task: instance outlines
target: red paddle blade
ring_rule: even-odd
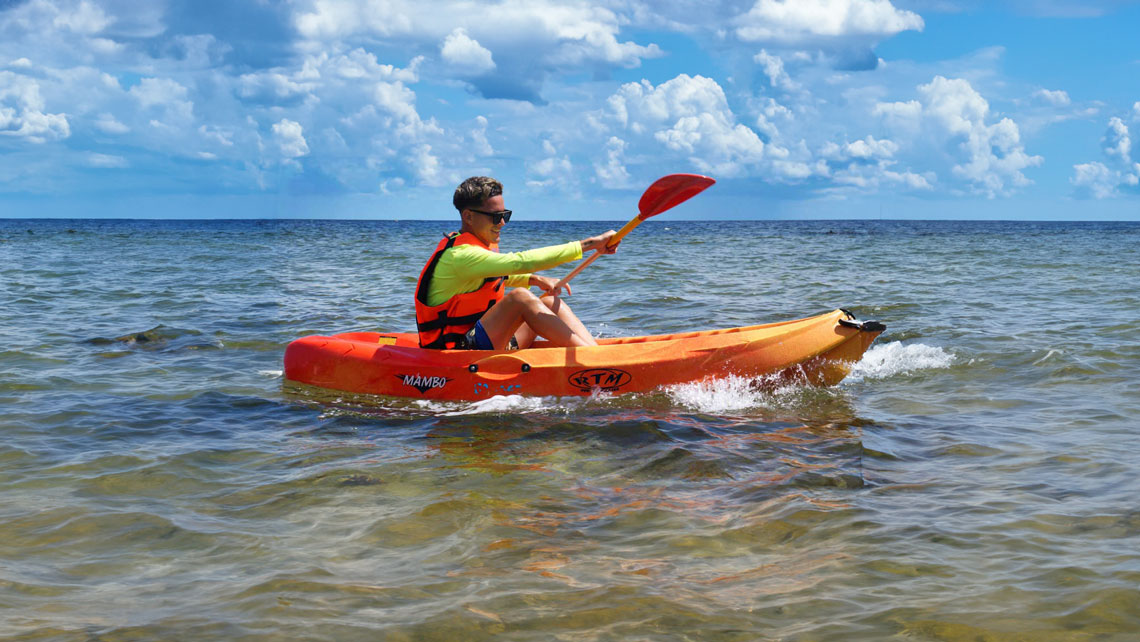
[[[714,179],[705,176],[692,174],[672,174],[661,178],[654,182],[645,192],[639,202],[639,210],[638,219],[643,220],[668,210],[700,193],[715,183]]]

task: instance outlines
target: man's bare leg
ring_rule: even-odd
[[[576,316],[566,302],[558,297],[547,295],[539,299],[563,321],[574,334],[585,341],[590,345],[597,345],[596,341],[592,335]],[[525,322],[513,333],[521,349],[530,347],[538,334]]]
[[[533,332],[551,341],[555,345],[564,347],[597,345],[593,338],[565,304],[554,297],[545,297],[553,300],[549,305],[525,288],[515,288],[489,310],[481,319],[483,327],[496,349],[505,349],[511,337],[525,324]],[[556,305],[562,313],[557,313],[551,309],[551,305]],[[570,315],[572,323],[563,318],[564,313]]]

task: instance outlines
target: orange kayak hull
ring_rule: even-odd
[[[284,377],[290,381],[337,391],[427,399],[476,401],[498,395],[554,396],[589,395],[599,391],[618,394],[650,391],[660,387],[734,375],[746,377],[777,375],[816,385],[833,385],[843,379],[885,327],[876,322],[860,322],[841,309],[812,318],[746,327],[649,336],[600,339],[598,346],[566,348],[548,347],[542,341],[527,349],[514,351],[431,350],[419,349],[416,334],[364,332],[302,337],[290,343],[284,355]]]

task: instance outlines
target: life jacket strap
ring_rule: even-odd
[[[455,242],[459,235],[458,233],[454,233],[448,236],[448,241],[446,245],[434,254],[416,292],[416,299],[425,305],[428,305],[427,298],[430,281],[434,274],[435,269],[444,251],[454,246]]]
[[[491,302],[486,309],[481,312],[460,316],[448,316],[446,311],[442,311],[439,317],[431,321],[421,323],[417,321],[417,327],[418,331],[423,332],[440,329],[450,326],[472,325],[481,319],[493,306],[495,302]]]

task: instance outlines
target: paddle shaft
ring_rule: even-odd
[[[599,257],[603,254],[603,250],[599,249],[590,257],[578,266],[554,285],[550,292],[556,292]],[[640,224],[642,219],[639,217],[635,217],[619,230],[607,243],[607,247],[612,247],[618,243],[631,231]]]
[[[713,184],[715,180],[705,176],[690,174],[671,174],[658,179],[644,192],[638,204],[639,214],[625,225],[607,241],[606,247],[610,248],[615,246],[643,220],[661,213],[691,198]],[[605,252],[600,248],[596,253],[555,284],[550,292],[555,294],[574,277]]]

